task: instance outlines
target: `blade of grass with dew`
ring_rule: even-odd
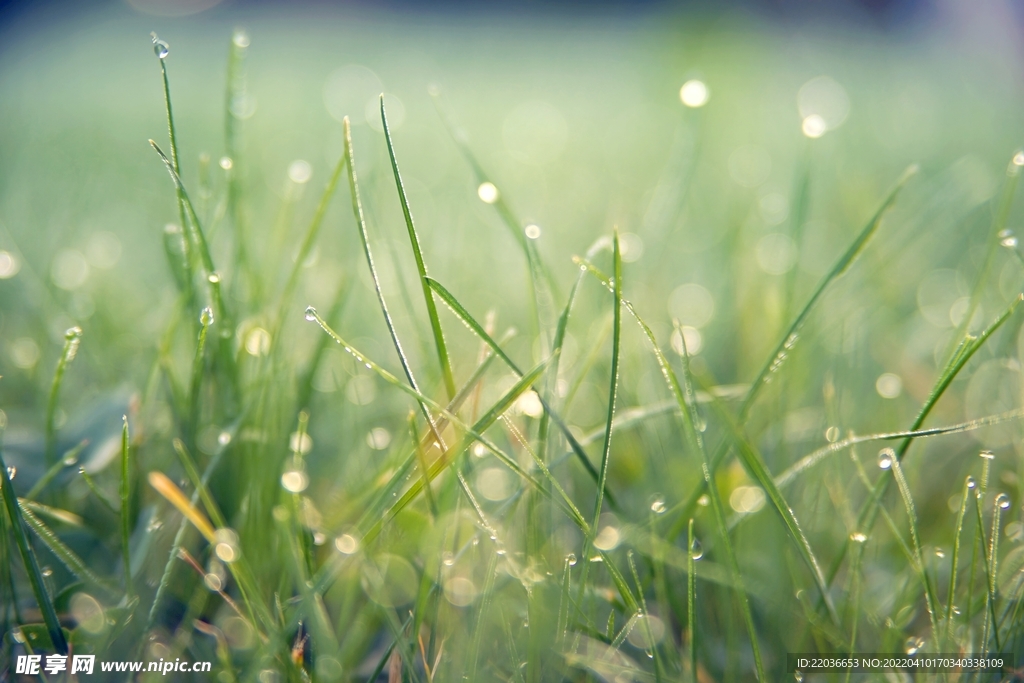
[[[945,391],[970,359],[985,343],[1013,314],[1024,297],[1020,295],[977,337],[966,336],[958,351],[944,369],[914,421],[909,431],[918,431],[921,426]],[[884,478],[879,480],[858,515],[857,528],[864,534],[873,526],[878,505],[887,488],[889,479]],[[845,558],[846,546],[843,546],[833,563],[827,576],[829,584],[833,580]],[[901,460],[913,442],[913,438],[905,438],[895,450],[896,459]]]
[[[779,515],[787,532],[810,571],[834,623],[840,623],[828,592],[827,584],[816,557],[791,507],[776,485],[763,459],[746,438],[732,417],[719,400],[705,390],[711,397],[710,405],[715,409],[727,427],[727,439],[736,446],[742,463],[755,481],[763,488],[776,511]],[[686,411],[686,401],[667,359],[659,347],[652,331],[635,310],[630,302],[623,300],[623,305],[632,315],[649,341],[659,367],[682,411]],[[609,283],[607,277],[591,263],[581,260],[587,269],[607,287]]]
[[[26,502],[19,500],[19,509],[26,524],[49,551],[76,577],[86,583],[98,589],[109,599],[114,599],[124,594],[93,572],[86,563],[65,544],[60,539],[51,529],[36,516]]]
[[[46,590],[45,583],[34,552],[28,540],[24,525],[24,519],[14,490],[10,480],[9,472],[0,449],[0,492],[13,533],[14,537],[39,608],[41,612],[53,645],[59,654],[68,654],[68,646],[53,604]]]
[[[76,326],[68,329],[64,336],[64,345],[52,381],[47,406],[45,429],[45,462],[48,468],[54,466],[57,462],[56,427],[56,415],[60,391],[67,366],[76,358],[82,335],[82,329]]]
[[[119,512],[117,508],[98,487],[93,479],[84,467],[80,467],[79,472],[89,489],[101,504],[113,514],[117,515]]]
[[[78,445],[66,452],[63,458],[49,467],[49,468],[35,483],[24,498],[28,500],[33,500],[39,496],[53,480],[57,476],[66,468],[75,465],[78,461],[78,457],[84,449],[89,443],[89,439],[83,439]]]
[[[695,542],[694,529],[694,521],[691,517],[688,524],[687,541],[687,631],[688,651],[691,674],[693,683],[697,683],[698,677],[696,614],[696,577],[694,551]]]
[[[299,247],[296,258],[289,272],[281,292],[276,315],[273,325],[274,329],[273,340],[279,339],[291,298],[300,276],[303,267],[315,243],[331,200],[335,194],[348,158],[348,147],[336,164],[330,177],[322,193]],[[339,289],[339,300],[344,287],[344,283]]]
[[[458,446],[445,450],[443,456],[434,462],[428,471],[428,480],[432,481],[435,476],[448,465],[474,440],[479,442],[522,478],[543,491],[538,482],[523,471],[515,460],[483,436],[484,432],[535,382],[546,369],[548,361],[543,361],[525,375],[483,416],[471,427],[462,422],[459,418],[431,399],[417,392],[369,359],[357,349],[343,339],[310,307],[306,312],[328,334],[358,360],[387,382],[437,411],[441,416],[463,431],[465,435]],[[400,501],[403,508],[426,484],[421,480],[413,484]],[[571,512],[576,509],[566,497],[566,510],[571,519],[577,519]],[[363,520],[375,519],[379,515],[369,512],[363,515]],[[374,526],[378,531],[382,521],[378,519]],[[545,468],[541,469],[549,477],[551,473]],[[399,511],[396,502],[393,512]]]
[[[449,399],[455,396],[456,390],[449,355],[435,304],[427,283],[427,273],[418,236],[400,173],[385,110],[384,95],[380,94],[380,113],[382,125],[397,189],[410,241],[429,318],[444,382]]]
[[[655,667],[655,681],[659,683],[663,680],[663,671],[664,665],[658,644],[653,634],[650,619],[650,614],[641,580],[634,559],[634,554],[632,550],[627,550],[627,563],[630,569],[641,607],[643,616],[643,622],[642,627],[646,641],[649,645],[648,655],[653,656]]]
[[[914,164],[906,169],[866,225],[821,280],[807,301],[782,336],[748,390],[740,408],[737,422],[743,424],[759,393],[769,377],[781,367],[779,354],[790,350],[797,341],[797,334],[829,286],[852,266],[879,228],[883,219],[907,183],[919,170]],[[681,509],[676,522],[668,533],[669,538],[675,539],[685,530],[686,520],[692,515],[699,498],[706,493],[707,482],[702,482],[694,491]],[[716,450],[711,462],[717,466],[728,454],[731,445],[726,438]]]
[[[226,213],[233,229],[233,242],[235,250],[235,259],[239,272],[235,280],[235,288],[238,289],[243,277],[255,300],[259,301],[262,297],[260,278],[253,271],[251,259],[247,249],[248,233],[246,217],[241,205],[242,189],[240,172],[243,167],[239,131],[242,119],[237,115],[237,103],[246,99],[243,67],[249,41],[248,35],[244,31],[238,30],[233,33],[229,45],[224,110],[224,136],[226,157],[231,161],[227,170],[227,190]]]
[[[995,614],[996,593],[997,587],[999,537],[1002,509],[998,495],[993,505],[991,529],[986,567],[988,574],[987,589],[988,587],[987,608],[983,627],[982,652],[988,652],[988,644],[990,632],[993,637],[995,647],[994,652],[999,652],[1001,648],[998,631],[998,621]]]
[[[1024,157],[1018,150],[1007,166],[1005,183],[998,204],[998,210],[994,213],[988,236],[985,256],[972,288],[967,309],[951,340],[958,340],[969,332],[972,320],[980,302],[982,291],[991,271],[993,262],[1001,240],[1000,233],[1006,228],[1013,205],[1021,168],[1024,163]],[[947,349],[947,355],[953,353],[953,349]]]
[[[297,411],[309,409],[314,389],[313,383],[317,373],[321,367],[321,362],[331,340],[327,335],[319,336],[318,342],[307,367],[298,380],[296,405]],[[352,288],[348,286],[347,280],[343,278],[325,319],[337,325],[339,320],[351,297]]]
[[[590,553],[599,527],[610,458],[614,416],[619,380],[619,358],[621,338],[621,291],[622,279],[621,254],[617,229],[613,234],[613,282],[611,282],[613,295],[613,317],[612,348],[605,438],[603,447],[591,526],[589,533],[585,534],[582,547],[583,567],[581,574],[577,603],[583,607],[587,588]],[[578,647],[579,637],[577,636],[569,652],[574,654]]]
[[[702,471],[718,530],[721,537],[723,549],[732,580],[736,587],[735,591],[751,643],[757,677],[760,682],[766,680],[764,668],[749,599],[744,584],[726,522],[723,505],[717,487],[714,483],[714,464],[705,448],[701,434],[696,427],[699,417],[694,399],[694,385],[689,366],[689,356],[684,337],[682,343],[683,352],[682,357],[683,384],[681,387],[671,366],[665,365],[665,377],[675,398],[679,403],[683,421],[684,432],[688,445],[701,456]],[[692,555],[692,545],[686,551]]]
[[[121,475],[119,495],[120,499],[120,508],[119,512],[121,527],[122,555],[125,586],[125,601],[130,603],[135,594],[131,573],[130,547],[131,525],[131,519],[130,490],[131,486],[129,460],[129,429],[127,415],[124,415],[121,439]]]
[[[359,195],[351,133],[351,126],[347,117],[343,120],[344,138],[344,157],[346,164],[353,212],[359,235],[378,301],[389,333],[404,373],[411,387],[416,394],[421,394],[407,358],[403,350],[385,301],[369,244],[367,230]],[[424,402],[417,400],[420,408],[438,445],[444,450],[444,443],[433,417]]]
[[[893,474],[908,517],[912,546],[916,568],[923,584],[928,612],[934,640],[937,646],[940,641],[940,632],[938,622],[938,607],[934,589],[928,575],[922,552],[918,527],[918,519],[914,503],[909,486],[899,461],[894,456],[890,468]]]
[[[476,336],[493,350],[518,377],[522,377],[523,373],[518,366],[490,336],[479,323],[444,286],[432,278],[426,277],[430,287],[459,319],[465,323]],[[590,460],[576,438],[563,420],[553,409],[537,388],[533,387],[538,396],[546,415],[550,416],[552,420],[560,430],[581,463],[596,483],[599,478],[599,473]],[[615,499],[606,486],[605,493],[610,506],[617,507]]]
[[[961,502],[957,515],[954,536],[954,540],[950,562],[950,574],[945,617],[945,628],[940,645],[940,651],[945,651],[945,643],[954,637],[953,625],[954,605],[962,532],[970,494],[972,489],[970,477],[964,483]]]
[[[180,168],[176,135],[166,62],[169,50],[168,45],[157,36],[155,32],[151,34],[155,53],[160,65],[169,138],[170,160],[170,167],[176,177],[180,177]],[[183,290],[190,305],[194,302],[195,298],[193,275],[194,266],[193,261],[193,247],[188,237],[188,228],[183,188],[180,183],[176,183],[176,197],[181,228],[184,232],[186,237],[183,241],[184,253],[183,263],[185,270],[183,282]],[[174,271],[175,265],[173,261],[171,266]]]
[[[1018,409],[946,426],[910,431],[880,433],[851,437],[833,442],[812,452],[799,460],[775,478],[776,485],[782,488],[792,483],[798,476],[819,463],[828,456],[861,443],[876,441],[902,440],[909,438],[921,438],[962,433],[972,431],[986,427],[1024,418],[1024,409]]]

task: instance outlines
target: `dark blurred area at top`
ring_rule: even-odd
[[[330,2],[323,0],[182,0],[136,2],[120,0],[107,2],[71,0],[0,0],[0,31],[16,30],[20,21],[64,20],[102,8],[146,5],[154,10],[142,13],[164,16],[188,16],[199,18],[257,11],[319,12],[391,13],[438,21],[461,20],[515,19],[534,20],[552,17],[563,19],[628,19],[661,14],[692,13],[708,16],[739,11],[778,24],[826,23],[848,28],[899,29],[928,22],[940,5],[956,4],[955,0],[596,0],[350,0],[346,2]]]

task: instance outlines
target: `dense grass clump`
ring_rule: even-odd
[[[837,247],[800,268],[816,197],[815,147],[796,157],[788,216],[758,247],[763,273],[754,274],[741,232],[752,219],[723,218],[715,301],[656,253],[663,244],[691,239],[686,229],[645,235],[648,260],[636,262],[642,240],[610,223],[573,253],[554,253],[474,152],[438,91],[433,125],[465,159],[469,186],[489,214],[479,230],[505,229],[500,248],[475,251],[488,270],[522,272],[519,288],[495,276],[466,281],[461,262],[444,259],[443,225],[425,239],[382,95],[365,151],[344,118],[340,151],[319,196],[302,201],[311,166],[293,164],[277,215],[257,211],[260,188],[246,173],[258,141],[243,130],[248,36],[238,31],[229,43],[223,157],[186,163],[172,105],[168,46],[154,34],[169,135],[148,141],[167,174],[165,231],[145,238],[162,244],[174,297],[162,306],[144,377],[109,377],[107,386],[133,386],[83,407],[65,389],[82,349],[104,355],[105,334],[84,324],[68,329],[52,376],[15,377],[19,420],[33,407],[41,438],[10,441],[4,450],[0,544],[0,671],[25,652],[95,653],[99,660],[214,661],[213,673],[175,675],[222,681],[719,681],[804,679],[786,666],[790,652],[1020,652],[1024,647],[1024,533],[1021,520],[1021,374],[1017,355],[1024,262],[1009,227],[1023,154],[1013,156],[995,196],[953,218],[936,181],[913,166],[901,175],[877,179],[832,238]],[[930,288],[901,275],[900,239],[940,214],[967,228],[961,253],[940,256],[958,294],[935,330],[917,335],[926,350],[897,363],[884,345],[910,346],[897,319],[935,308]],[[700,157],[666,180],[687,212]],[[342,268],[329,278],[312,266],[331,248]],[[360,157],[386,151],[385,164],[363,167]],[[826,131],[805,119],[806,146]]]

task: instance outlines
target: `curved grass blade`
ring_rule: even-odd
[[[60,389],[66,369],[75,358],[81,341],[82,331],[80,327],[72,327],[65,333],[63,349],[57,365],[51,386],[47,406],[45,429],[45,460],[47,467],[53,467],[57,462],[56,429],[55,421]]]
[[[383,295],[369,243],[366,225],[360,200],[356,175],[350,123],[347,117],[343,120],[345,152],[343,156],[346,162],[353,212],[361,242],[377,297],[386,325],[405,375],[412,389],[417,395],[421,393],[399,339]],[[426,403],[418,399],[416,400],[439,446],[444,450],[444,442]]]
[[[945,628],[939,650],[944,651],[945,643],[953,637],[953,611],[957,578],[961,539],[964,521],[967,509],[967,505],[971,491],[969,481],[965,481],[962,495],[961,504],[957,516],[954,540],[950,563],[950,573],[945,620]]]
[[[903,473],[899,460],[894,458],[890,467],[897,483],[897,487],[905,507],[909,522],[914,561],[914,563],[923,583],[928,611],[934,637],[937,646],[940,637],[940,633],[937,620],[938,608],[935,593],[928,576],[922,552],[919,534],[917,514],[909,486]]]
[[[455,396],[456,390],[449,355],[435,304],[428,287],[426,269],[418,236],[398,166],[386,114],[383,94],[380,94],[380,112],[382,124],[395,181],[419,276],[421,286],[432,330],[443,377],[449,399]]]
[[[909,431],[915,432],[919,429],[949,386],[970,359],[985,343],[1011,316],[1024,298],[1024,293],[1011,303],[998,318],[989,325],[978,337],[966,336],[951,360],[944,369],[914,421]],[[873,526],[878,508],[890,480],[882,477],[876,484],[858,515],[856,528],[865,533]],[[845,558],[847,546],[843,545],[827,576],[829,584],[833,580]],[[906,437],[895,450],[895,459],[901,461],[913,441],[913,437]]]
[[[34,594],[53,644],[58,653],[67,655],[68,646],[52,602],[46,590],[44,581],[34,552],[30,544],[24,527],[25,521],[9,476],[8,469],[2,457],[2,449],[0,449],[0,492],[15,539],[20,554]]]
[[[79,557],[66,545],[60,539],[52,530],[33,513],[27,502],[19,500],[19,507],[23,518],[29,527],[52,554],[59,559],[70,572],[78,578],[101,590],[108,598],[113,599],[121,596],[120,591],[95,574],[83,560]]]
[[[492,338],[480,324],[449,291],[433,278],[426,277],[428,285],[442,300],[457,317],[461,320],[485,343],[495,352],[517,376],[522,377],[523,373],[517,365]],[[597,484],[599,475],[577,439],[572,433],[564,421],[554,410],[541,393],[534,388],[545,412],[557,426],[584,467]],[[606,486],[605,492],[610,506],[617,507],[615,500]]]

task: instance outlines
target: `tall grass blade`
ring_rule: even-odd
[[[954,637],[953,620],[953,612],[956,589],[960,549],[963,527],[969,499],[972,492],[971,480],[969,477],[964,484],[961,503],[957,515],[954,536],[954,540],[950,562],[950,574],[945,617],[945,628],[940,645],[940,651],[944,651],[945,643],[950,641]]]
[[[396,331],[383,294],[369,244],[367,230],[358,189],[358,183],[356,175],[350,123],[347,117],[343,121],[345,151],[343,156],[346,162],[353,212],[362,246],[379,304],[389,333],[405,375],[411,387],[416,394],[421,393]],[[444,450],[444,441],[425,403],[418,400],[419,406],[438,444]]]
[[[130,493],[131,487],[129,453],[129,430],[127,414],[123,418],[123,425],[121,439],[121,477],[119,494],[120,498],[120,514],[123,568],[125,579],[125,592],[126,602],[131,602],[135,593],[131,573],[130,548],[131,524],[131,508]]]
[[[455,396],[456,390],[449,355],[435,304],[426,280],[427,274],[419,239],[398,166],[384,104],[384,94],[380,95],[380,112],[382,124],[395,181],[408,233],[433,334],[443,378],[449,399]]]
[[[29,542],[24,526],[25,522],[14,490],[10,480],[9,472],[2,455],[2,448],[0,448],[0,491],[13,534],[34,594],[53,645],[59,654],[68,654],[68,646],[53,604],[46,590],[44,580],[34,552]]]
[[[52,467],[57,463],[56,428],[56,416],[60,391],[66,369],[75,358],[81,341],[82,329],[76,326],[68,329],[64,336],[64,345],[52,381],[47,406],[45,429],[45,460],[47,467]]]
[[[698,677],[696,614],[696,574],[695,561],[693,549],[695,545],[694,526],[694,521],[691,517],[688,524],[686,561],[687,571],[687,641],[690,669],[693,683],[697,683]]]
[[[459,319],[463,321],[478,338],[489,346],[500,359],[520,378],[523,374],[519,367],[504,351],[501,347],[486,331],[483,327],[446,288],[434,279],[427,277],[428,285]],[[569,443],[570,447],[595,482],[599,481],[599,473],[590,460],[582,446],[561,417],[556,413],[542,393],[534,387],[543,408],[545,415],[549,416]],[[605,493],[610,506],[616,506],[616,502],[606,485]],[[558,356],[553,354],[552,359],[557,360]]]

